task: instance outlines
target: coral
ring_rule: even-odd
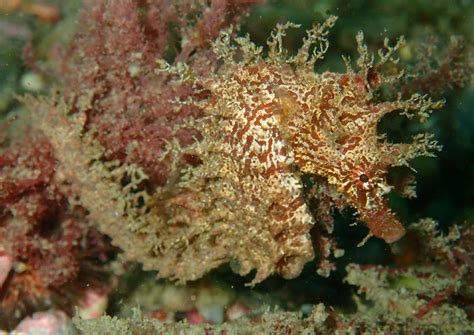
[[[294,335],[295,334],[324,334],[327,330],[324,323],[329,315],[322,304],[314,308],[311,314],[303,319],[299,313],[275,311],[265,313],[257,320],[251,320],[243,318],[239,319],[234,323],[218,325],[203,324],[197,325],[190,325],[185,322],[174,323],[148,319],[142,316],[139,311],[134,310],[134,314],[131,318],[121,319],[105,317],[95,320],[82,320],[78,318],[73,319],[75,325],[83,334],[91,334],[98,333],[105,334],[128,333],[153,334],[160,333],[176,333],[185,332],[188,334],[232,334],[236,333],[243,334],[260,334],[265,333]]]
[[[359,296],[355,297],[358,310],[356,314],[346,314],[340,313],[337,318],[340,329],[345,329],[350,333],[356,334],[365,331],[388,333],[395,331],[405,333],[424,333],[431,332],[443,334],[462,333],[474,330],[474,325],[468,319],[463,309],[445,301],[455,290],[457,283],[457,278],[451,278],[445,275],[436,275],[430,268],[420,269],[398,269],[391,271],[386,268],[376,266],[364,268],[359,265],[351,264],[348,268],[347,283],[359,286],[358,291],[371,303],[370,305]]]
[[[357,312],[353,314],[339,314],[336,318],[340,328],[347,329],[353,333],[364,331],[380,332],[384,333],[394,331],[408,333],[424,333],[431,332],[444,334],[474,332],[474,325],[464,310],[452,303],[459,292],[464,279],[469,278],[472,264],[472,245],[465,248],[462,244],[461,234],[456,226],[452,227],[448,234],[444,235],[436,231],[437,223],[430,219],[424,219],[409,227],[409,232],[414,236],[418,236],[418,258],[415,264],[394,268],[379,266],[348,264],[346,280],[350,284],[358,286],[358,293],[363,295],[354,297],[357,304]],[[376,325],[372,320],[377,320]]]
[[[9,148],[0,150],[0,246],[2,253],[10,258],[12,264],[0,289],[0,325],[11,325],[25,313],[40,307],[56,304],[71,312],[70,307],[64,305],[74,302],[80,295],[81,286],[100,284],[94,276],[105,272],[105,269],[98,270],[91,259],[106,251],[105,241],[84,217],[84,211],[79,207],[75,207],[53,182],[56,165],[51,146],[47,139],[27,129],[23,129],[27,134],[22,140],[11,138]]]

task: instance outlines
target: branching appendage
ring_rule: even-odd
[[[307,206],[301,178],[302,173],[318,176],[321,204],[318,212],[325,216],[326,232],[322,232],[316,242],[322,259],[319,273],[327,275],[334,265],[327,258],[342,253],[327,236],[331,230],[328,220],[331,206],[352,205],[368,225],[372,234],[390,243],[398,239],[405,233],[403,227],[390,210],[384,197],[391,189],[384,179],[389,166],[407,164],[413,157],[430,154],[437,145],[429,136],[419,135],[412,144],[393,144],[382,141],[376,127],[380,117],[397,109],[411,117],[417,109],[423,119],[438,105],[424,96],[415,96],[408,100],[375,103],[372,92],[380,83],[387,81],[359,38],[361,56],[358,62],[361,69],[341,74],[330,72],[318,74],[313,71],[314,63],[322,58],[328,47],[328,29],[334,25],[336,18],[332,16],[309,31],[295,57],[290,57],[282,44],[287,29],[297,26],[293,24],[279,25],[268,40],[269,56],[263,56],[261,47],[251,42],[248,36],[234,38],[231,30],[222,31],[212,44],[213,56],[219,60],[205,73],[178,61],[171,65],[160,59],[157,69],[168,87],[184,93],[166,95],[170,106],[169,117],[191,107],[200,113],[184,113],[180,121],[167,128],[157,163],[163,159],[168,161],[165,182],[150,189],[150,173],[138,164],[127,164],[96,159],[91,162],[88,149],[92,148],[94,134],[87,132],[81,137],[75,133],[68,137],[71,146],[77,146],[89,159],[81,163],[64,154],[65,174],[80,170],[85,176],[69,176],[81,185],[81,200],[105,233],[112,237],[114,243],[124,249],[127,259],[140,261],[146,270],[158,270],[160,276],[184,282],[197,279],[222,264],[231,263],[233,269],[241,275],[257,270],[252,285],[276,273],[287,279],[298,276],[307,262],[314,258],[313,242],[309,233],[314,224],[314,215]],[[394,60],[392,54],[402,42],[380,54],[380,64]],[[69,133],[70,121],[57,115],[64,124],[64,132]],[[66,151],[65,144],[57,138],[58,152]],[[130,141],[131,150],[136,142]]]
[[[359,32],[356,37],[358,47],[359,57],[357,61],[357,65],[359,69],[359,74],[364,78],[367,89],[370,93],[384,83],[392,83],[397,81],[404,76],[404,71],[399,71],[389,75],[383,73],[383,68],[386,64],[390,63],[394,65],[398,64],[399,58],[395,57],[396,52],[405,45],[405,40],[403,36],[399,38],[394,46],[390,46],[388,37],[384,39],[384,47],[377,52],[378,60],[375,64],[375,55],[369,52],[364,40],[364,36],[362,32]],[[349,68],[351,63],[346,62]]]
[[[189,78],[193,78],[192,84],[210,92],[207,105],[203,105],[204,117],[195,123],[203,139],[193,147],[203,164],[185,170],[174,191],[167,194],[161,212],[168,213],[166,221],[181,225],[180,236],[187,236],[186,230],[207,227],[198,233],[192,235],[176,253],[184,254],[193,249],[201,254],[210,247],[204,243],[209,236],[215,236],[213,257],[200,270],[204,271],[223,262],[232,261],[234,270],[244,275],[256,267],[257,273],[252,285],[275,272],[286,278],[292,278],[298,275],[306,262],[314,257],[309,234],[313,219],[303,199],[302,184],[298,173],[294,171],[294,154],[285,139],[284,128],[280,127],[284,117],[274,91],[287,83],[292,86],[301,85],[295,78],[288,64],[302,61],[288,59],[281,42],[286,29],[295,25],[279,25],[269,40],[270,54],[268,58],[264,58],[261,53],[262,48],[252,43],[248,37],[232,38],[231,30],[223,31],[212,45],[215,54],[223,63],[214,75],[204,78],[189,75],[184,66],[160,64],[162,70],[180,78],[183,83],[189,84]],[[303,47],[309,50],[312,44],[323,42],[327,43],[325,29],[333,24],[336,18],[332,17],[325,25],[317,26],[309,31]],[[181,267],[179,259],[178,265],[160,272],[185,279],[190,278],[188,260]],[[314,50],[312,59],[305,57],[310,63],[321,57],[327,45]],[[164,253],[173,254],[176,244],[171,244]],[[180,205],[183,197],[187,199],[187,206]],[[161,239],[169,239],[162,234]],[[301,50],[299,59],[303,58]]]
[[[413,143],[393,144],[380,140],[385,137],[377,133],[377,125],[382,116],[391,112],[398,111],[410,118],[417,114],[421,121],[426,121],[432,109],[440,108],[443,102],[434,102],[426,96],[414,95],[409,100],[402,100],[400,96],[394,101],[375,103],[372,92],[382,84],[398,80],[403,73],[387,75],[383,73],[383,64],[398,62],[393,53],[405,43],[402,37],[393,47],[389,46],[388,39],[384,41],[385,49],[378,52],[379,61],[375,64],[375,56],[369,52],[363,41],[363,33],[358,33],[357,40],[360,56],[357,61],[358,71],[353,70],[348,59],[344,59],[349,70],[343,74],[328,72],[317,74],[295,70],[296,77],[279,86],[276,92],[280,105],[280,126],[282,132],[294,151],[296,162],[303,172],[316,174],[326,178],[330,184],[347,197],[349,203],[356,208],[362,220],[368,224],[371,234],[392,243],[404,235],[404,228],[388,207],[385,196],[391,189],[384,179],[389,166],[407,165],[410,160],[419,156],[433,156],[432,152],[441,149],[429,134],[421,134],[414,136]]]
[[[244,276],[254,268],[258,270],[253,285],[275,272],[288,279],[297,276],[305,263],[314,257],[308,230],[315,222],[305,202],[300,176],[301,172],[321,176],[330,189],[334,190],[334,199],[329,200],[327,191],[321,198],[326,206],[347,204],[356,208],[362,220],[368,224],[371,234],[388,242],[397,241],[404,233],[404,228],[388,207],[386,195],[391,189],[384,179],[389,166],[408,164],[411,159],[420,155],[430,155],[438,146],[428,135],[417,135],[412,144],[393,144],[383,141],[384,137],[377,133],[377,123],[384,114],[399,110],[410,118],[417,112],[421,119],[428,117],[430,110],[440,106],[424,96],[415,95],[410,99],[377,103],[373,99],[373,91],[383,83],[395,80],[400,74],[385,76],[382,72],[383,64],[398,61],[393,55],[403,44],[402,38],[392,47],[385,40],[385,50],[378,52],[378,63],[364,45],[362,33],[357,38],[360,54],[357,72],[348,65],[348,72],[341,74],[330,72],[318,74],[313,71],[315,62],[322,58],[328,47],[327,32],[335,23],[337,17],[331,16],[325,22],[310,29],[296,55],[290,58],[282,43],[287,30],[299,26],[291,23],[278,25],[268,40],[268,57],[262,56],[262,48],[252,43],[248,37],[233,37],[232,28],[221,32],[212,45],[213,53],[222,62],[208,77],[197,76],[184,64],[169,65],[159,60],[160,70],[178,78],[177,82],[207,93],[206,98],[198,102],[204,116],[185,125],[199,130],[200,138],[186,149],[176,149],[197,156],[201,164],[182,168],[173,186],[159,190],[154,198],[157,205],[158,225],[166,228],[160,230],[156,254],[160,275],[184,281],[197,278],[219,264],[231,261],[234,269]],[[338,248],[324,236],[318,236],[322,259],[320,272],[326,274],[332,269],[328,257]],[[202,254],[210,255],[205,262],[195,264]],[[330,213],[321,207],[319,213]]]
[[[298,51],[297,55],[293,58],[289,60],[291,63],[302,66],[305,65],[312,71],[315,63],[319,60],[323,58],[329,47],[329,42],[327,38],[330,28],[332,28],[337,20],[337,16],[331,16],[322,24],[315,24],[311,29],[307,31],[307,37],[303,39],[303,44]],[[313,50],[310,54],[310,50],[313,46]]]

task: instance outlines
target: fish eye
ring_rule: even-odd
[[[369,179],[367,175],[365,174],[361,174],[359,177],[360,181],[365,183],[369,181]]]

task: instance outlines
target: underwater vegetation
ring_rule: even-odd
[[[263,1],[98,0],[85,2],[72,37],[61,43],[42,42],[43,52],[30,41],[22,52],[31,78],[42,78],[41,88],[4,103],[5,119],[0,126],[0,323],[4,329],[25,329],[38,320],[53,320],[50,333],[79,332],[91,334],[190,332],[224,334],[236,332],[290,334],[305,333],[467,333],[474,330],[473,256],[473,228],[468,220],[441,226],[433,219],[397,212],[394,203],[415,200],[417,157],[434,157],[443,150],[432,118],[445,110],[443,97],[456,90],[472,90],[473,69],[471,36],[451,36],[442,50],[434,40],[426,40],[422,54],[408,40],[383,38],[375,44],[366,40],[362,31],[352,35],[353,57],[331,53],[331,31],[339,26],[337,15],[321,14],[310,23],[277,22],[261,44],[251,28],[254,15],[289,5],[284,1],[265,5]],[[309,286],[317,286],[319,278],[352,288],[352,306],[333,305],[321,297],[313,298],[308,310],[296,294],[288,293],[287,310],[266,308],[255,290],[278,277],[293,281],[304,277]],[[0,10],[34,17],[61,28],[60,13],[60,3],[13,1]],[[363,248],[373,242],[391,260],[382,262],[358,261],[354,245]],[[143,311],[118,312],[134,294]],[[251,296],[243,299],[229,282],[236,283]],[[6,21],[9,33],[21,31],[16,24]],[[410,134],[394,141],[392,134],[403,130]],[[112,297],[108,316],[100,317],[106,310],[108,297]],[[294,8],[303,8],[312,2],[297,1]],[[135,265],[153,273],[151,280]],[[344,67],[331,67],[336,57]],[[340,234],[357,228],[361,234]],[[135,273],[137,283],[126,287]]]

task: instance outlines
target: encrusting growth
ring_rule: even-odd
[[[361,33],[357,38],[360,54],[357,73],[349,65],[346,73],[314,73],[314,65],[328,49],[327,33],[337,19],[331,15],[325,23],[311,28],[296,56],[289,56],[281,43],[287,29],[298,25],[278,25],[268,41],[268,56],[247,37],[233,37],[232,30],[223,30],[212,44],[212,53],[198,49],[195,55],[189,55],[191,61],[171,64],[159,59],[156,73],[147,72],[143,84],[163,109],[155,112],[164,120],[173,120],[169,125],[157,124],[152,127],[153,117],[145,119],[148,128],[160,129],[159,149],[150,161],[162,162],[160,178],[147,176],[154,171],[152,165],[141,166],[141,157],[134,162],[126,154],[146,151],[144,147],[137,151],[141,138],[153,137],[149,134],[136,135],[124,151],[115,155],[103,148],[114,135],[110,126],[116,118],[125,130],[137,128],[130,120],[112,112],[102,101],[107,97],[109,105],[121,100],[106,95],[121,87],[94,95],[94,91],[78,94],[76,101],[83,101],[72,109],[69,101],[27,101],[36,111],[37,123],[53,145],[58,165],[55,179],[89,211],[89,219],[97,223],[101,231],[111,237],[114,244],[122,248],[127,259],[141,262],[146,270],[159,270],[159,276],[183,282],[200,278],[214,268],[226,263],[243,276],[256,269],[253,285],[276,273],[286,278],[298,277],[305,263],[314,258],[313,243],[310,234],[316,218],[307,205],[301,178],[303,174],[318,175],[337,191],[338,201],[355,208],[374,236],[392,243],[404,235],[404,228],[389,209],[385,197],[390,190],[384,176],[390,166],[407,165],[409,160],[420,155],[429,155],[438,148],[428,135],[417,135],[412,144],[390,144],[376,131],[377,122],[385,114],[399,109],[410,118],[414,115],[409,111],[416,110],[422,119],[441,104],[419,95],[387,102],[374,102],[373,90],[399,76],[383,76],[382,65],[395,61],[393,54],[403,41],[379,53],[380,61],[376,64],[366,48]],[[124,111],[142,117],[144,103],[135,112],[133,105]],[[87,78],[99,81],[108,79],[89,72]],[[78,65],[88,64],[87,53]],[[109,127],[103,128],[100,120],[107,120]],[[177,134],[186,134],[186,141]],[[134,84],[136,76],[128,80]]]

